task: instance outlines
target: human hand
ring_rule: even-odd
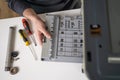
[[[32,8],[28,8],[24,10],[23,15],[25,17],[30,21],[33,27],[33,30],[38,41],[40,45],[41,46],[42,46],[43,40],[43,38],[44,36],[48,38],[49,40],[51,37],[51,36],[47,30],[45,29],[45,25],[43,21],[42,21],[40,17],[38,17],[34,10]]]
[[[42,45],[44,36],[49,39],[51,38],[51,37],[50,33],[46,30],[44,22],[38,17],[36,17],[31,20],[31,21],[33,28],[33,30],[38,41],[40,45],[41,47]]]

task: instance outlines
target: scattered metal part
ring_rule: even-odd
[[[11,56],[11,52],[13,51],[15,38],[15,31],[16,31],[15,27],[10,27],[9,30],[9,34],[8,43],[7,52],[5,64],[5,71],[10,71],[11,65],[12,65]]]
[[[17,74],[19,72],[19,68],[17,67],[12,67],[10,70],[10,74],[13,75]]]
[[[21,58],[14,58],[14,61],[16,61],[20,59]]]
[[[31,46],[32,45],[28,46],[32,54],[36,61],[37,59],[38,61],[37,55],[33,47]]]
[[[11,54],[12,57],[17,57],[19,53],[17,51],[13,51]]]

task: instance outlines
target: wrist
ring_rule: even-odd
[[[28,8],[24,10],[23,15],[25,17],[30,20],[34,20],[38,18],[37,14],[35,12],[32,8]]]

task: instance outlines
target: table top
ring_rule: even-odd
[[[87,80],[86,75],[82,73],[81,68],[82,70],[82,64],[80,63],[76,63],[58,62],[52,62],[42,61],[40,60],[41,54],[41,47],[38,45],[36,48],[33,44],[33,48],[35,49],[38,59],[37,61],[35,60],[34,59],[34,58],[28,47],[25,46],[23,41],[24,40],[20,39],[20,36],[18,32],[19,29],[23,29],[22,23],[21,20],[24,17],[16,17],[14,18],[4,19],[0,19],[0,52],[0,80]],[[5,65],[6,56],[7,52],[8,39],[9,35],[9,27],[12,26],[16,26],[15,46],[14,49],[14,50],[19,52],[18,58],[19,57],[20,59],[16,61],[15,61],[13,65],[19,67],[19,72],[17,74],[13,75],[12,75],[8,72],[4,71]],[[56,12],[51,13],[49,14],[62,15],[79,15],[80,13],[80,9],[75,9],[73,10],[62,11]],[[43,15],[39,15],[43,20],[45,15],[46,14],[41,14]]]

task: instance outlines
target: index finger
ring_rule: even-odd
[[[50,34],[45,28],[46,27],[42,27],[40,30],[44,35],[46,37],[49,39],[51,39],[51,35]]]

